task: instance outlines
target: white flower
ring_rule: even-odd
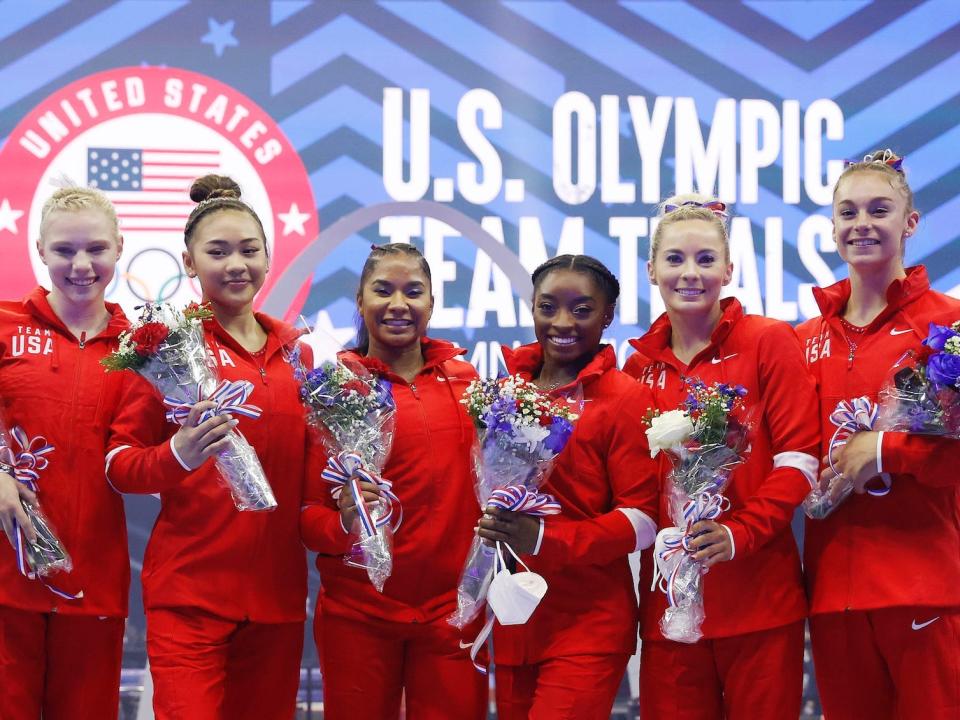
[[[532,443],[538,443],[545,439],[549,434],[549,430],[546,428],[539,425],[522,425],[517,428],[521,437],[526,441]]]
[[[646,431],[652,457],[656,457],[660,450],[667,450],[679,445],[693,434],[694,426],[688,414],[681,410],[671,410],[653,418],[650,427]]]

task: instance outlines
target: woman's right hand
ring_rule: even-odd
[[[341,517],[341,522],[343,527],[349,530],[357,516],[357,508],[352,494],[347,486],[343,486],[337,501]],[[378,502],[380,495],[380,491],[376,484],[365,481],[359,481],[359,485],[365,506],[369,509],[370,506]]]
[[[32,543],[36,538],[36,534],[31,521],[22,506],[21,499],[31,504],[36,504],[36,497],[34,493],[6,472],[0,472],[0,524],[10,543],[15,548],[15,536],[14,523],[19,524],[27,541]]]
[[[197,469],[210,457],[228,448],[227,435],[239,422],[228,414],[215,415],[201,423],[197,424],[202,413],[216,407],[216,403],[206,400],[194,404],[191,408],[185,423],[174,436],[173,441],[177,454],[183,462],[192,469]]]

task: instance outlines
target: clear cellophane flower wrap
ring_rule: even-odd
[[[647,434],[653,458],[663,449],[672,463],[668,476],[667,505],[674,527],[661,529],[657,536],[654,551],[654,590],[658,587],[667,594],[668,606],[659,624],[665,639],[692,644],[702,637],[701,627],[705,618],[703,598],[703,576],[708,570],[693,556],[696,551],[689,544],[696,536],[690,533],[692,526],[701,521],[717,519],[729,506],[729,501],[723,494],[729,483],[734,469],[746,459],[753,422],[743,403],[744,387],[718,383],[708,386],[696,379],[687,379],[690,393],[682,409],[649,414]]]
[[[21,527],[14,521],[15,550],[18,569],[27,579],[38,579],[58,596],[68,599],[80,599],[84,594],[68,576],[73,570],[72,560],[40,506],[39,501],[32,503],[21,499],[21,506],[31,522],[36,536],[35,541],[28,541]],[[0,420],[0,471],[5,472],[36,494],[40,473],[50,464],[47,456],[55,449],[41,436],[31,438],[17,425],[8,431],[4,423]]]
[[[960,438],[960,321],[948,326],[930,323],[928,336],[919,351],[907,351],[892,367],[878,395],[878,404],[866,396],[839,403],[830,418],[835,428],[827,453],[829,463],[834,472],[826,487],[815,486],[804,500],[804,511],[811,519],[822,519],[831,514],[853,491],[852,482],[838,472],[834,464],[836,452],[858,431],[890,431]],[[880,497],[890,492],[892,477],[884,473],[868,483],[865,489],[870,496]]]
[[[182,311],[168,304],[147,304],[131,330],[121,335],[118,349],[101,361],[108,371],[132,369],[150,382],[162,395],[164,404],[168,407],[167,419],[181,425],[185,423],[191,407],[199,401],[209,399],[217,406],[202,413],[197,424],[217,414],[227,414],[258,418],[261,409],[246,402],[255,387],[248,381],[220,381],[215,364],[211,360],[205,343],[202,320],[213,315],[207,307],[190,304]],[[235,505],[239,511],[273,511],[278,505],[254,448],[238,430],[232,430],[227,433],[228,448],[217,454],[215,461],[220,477],[230,492]]]
[[[583,407],[582,388],[578,385],[561,394],[549,394],[519,376],[510,376],[494,380],[475,380],[468,387],[462,400],[478,430],[472,453],[476,495],[482,512],[489,505],[537,516],[557,513],[560,509],[551,496],[539,494],[538,489],[549,474],[554,461],[568,441]],[[483,607],[488,587],[493,578],[496,550],[474,536],[457,591],[458,608],[447,621],[461,630],[478,616]]]
[[[351,531],[358,538],[344,559],[348,565],[366,570],[372,584],[381,593],[393,567],[393,536],[402,521],[402,507],[389,481],[381,476],[392,446],[396,409],[389,381],[378,377],[358,362],[346,360],[322,363],[317,369],[307,370],[301,365],[298,345],[289,358],[301,387],[301,397],[307,409],[307,421],[316,431],[328,455],[328,464],[321,477],[331,485],[331,494],[336,501],[342,492],[351,492],[358,514]],[[380,490],[380,500],[368,506],[363,502],[359,481],[373,482]]]

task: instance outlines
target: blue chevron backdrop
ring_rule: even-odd
[[[424,247],[436,276],[435,334],[459,341],[482,371],[495,372],[499,344],[532,338],[523,274],[551,254],[571,250],[596,255],[621,277],[626,293],[609,338],[620,348],[660,311],[645,281],[644,265],[655,202],[677,188],[716,189],[732,208],[736,292],[751,310],[796,322],[813,313],[808,288],[842,277],[843,268],[829,237],[830,186],[843,160],[888,145],[904,155],[923,220],[907,251],[908,261],[926,263],[937,289],[960,294],[960,193],[960,3],[950,0],[864,2],[827,0],[498,2],[307,1],[221,2],[174,0],[0,0],[0,139],[12,144],[22,119],[66,85],[113,68],[145,66],[190,70],[230,86],[267,111],[300,156],[312,187],[314,208],[299,207],[284,235],[315,213],[321,235],[285,273],[264,304],[276,313],[304,315],[340,343],[352,338],[354,291],[369,244],[408,238]],[[27,211],[0,199],[0,243]],[[132,537],[142,545],[150,526],[133,522]],[[163,240],[176,255],[182,242],[174,231]],[[310,278],[309,290],[296,296],[292,289]],[[18,167],[3,164],[0,174],[17,175]]]

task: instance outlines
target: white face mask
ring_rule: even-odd
[[[547,584],[543,577],[530,571],[528,567],[514,552],[508,544],[507,549],[527,571],[511,574],[505,565],[500,542],[497,542],[497,558],[500,562],[495,562],[495,575],[488,588],[487,601],[498,621],[503,625],[521,625],[527,622],[547,591]]]

